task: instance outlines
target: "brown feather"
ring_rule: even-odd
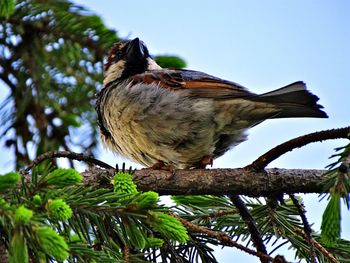
[[[131,77],[134,84],[140,83],[144,83],[148,84],[155,83],[163,88],[175,90],[187,90],[186,96],[202,98],[220,99],[243,98],[255,96],[257,95],[250,92],[238,84],[217,78],[204,73],[186,70],[167,70],[163,69],[161,70],[148,71],[144,73],[135,75]]]

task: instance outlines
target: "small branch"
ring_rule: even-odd
[[[333,254],[332,254],[318,242],[317,241],[313,239],[312,242],[314,247],[319,251],[332,263],[339,263],[339,261],[335,258]],[[305,240],[308,240],[306,234],[300,229],[295,229],[295,231],[298,235],[302,236]]]
[[[293,194],[291,194],[289,195],[293,203],[297,209],[300,216],[302,220],[304,227],[304,231],[307,241],[310,245],[310,258],[312,263],[316,263],[316,256],[314,244],[312,236],[312,230],[309,224],[305,214],[305,210]]]
[[[130,251],[128,246],[126,244],[123,248],[123,256],[125,263],[130,263]]]
[[[265,259],[268,263],[270,260],[270,262],[274,260],[274,258],[264,253],[250,249],[242,245],[237,242],[232,240],[230,236],[223,232],[214,231],[208,228],[194,224],[172,213],[169,213],[173,216],[180,220],[183,225],[188,229],[194,232],[201,233],[209,237],[215,238],[216,239],[224,246],[234,247],[243,251],[251,255],[257,256],[257,257]]]
[[[261,156],[250,165],[245,168],[256,170],[254,171],[261,171],[270,163],[284,154],[296,148],[299,148],[313,142],[319,142],[325,140],[332,139],[349,138],[350,127],[346,127],[344,128],[334,129],[317,132],[312,133],[298,137],[281,144],[270,150]]]
[[[238,214],[240,212],[236,209],[231,209],[227,210],[220,210],[213,212],[210,213],[206,215],[199,216],[200,219],[213,219],[218,218],[223,216],[228,215]]]
[[[239,211],[236,209],[227,209],[223,210],[219,210],[205,214],[199,214],[183,215],[184,218],[188,220],[195,218],[201,220],[206,220],[210,221],[224,216],[229,215],[239,214]]]
[[[56,158],[68,158],[72,160],[85,161],[83,162],[94,164],[107,169],[114,169],[113,167],[107,164],[88,155],[65,151],[55,151],[53,152],[48,152],[43,154],[39,156],[35,159],[28,165],[24,171],[24,172],[28,172],[30,170],[36,165],[46,160],[48,160]]]
[[[255,227],[255,222],[248,209],[242,200],[238,195],[233,195],[229,197],[231,198],[230,199],[235,206],[239,211],[241,217],[246,224],[251,235],[251,239],[258,252],[260,252],[267,255],[267,251],[260,234],[259,230]],[[267,258],[260,257],[260,261],[263,263],[269,262],[265,259]]]
[[[6,247],[5,242],[3,238],[0,238],[0,262],[6,263],[7,261],[8,263],[8,252]]]

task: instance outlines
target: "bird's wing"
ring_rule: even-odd
[[[149,84],[154,83],[158,84],[162,88],[170,89],[175,91],[180,90],[185,91],[186,96],[202,98],[222,99],[239,98],[244,98],[256,96],[256,94],[250,92],[245,88],[239,84],[221,79],[201,72],[189,70],[173,70],[163,69],[161,70],[154,70],[132,76],[131,78],[134,84],[141,83],[145,83]]]

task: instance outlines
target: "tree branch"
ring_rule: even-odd
[[[252,196],[266,196],[277,195],[283,193],[289,194],[296,193],[320,193],[324,192],[323,185],[327,178],[321,176],[326,170],[279,169],[275,168],[259,172],[249,170],[242,168],[234,169],[215,169],[205,170],[201,169],[183,170],[177,170],[173,173],[168,171],[147,169],[136,170],[133,175],[139,189],[143,191],[153,190],[160,194],[173,195],[195,194],[232,195],[238,194]],[[86,182],[93,183],[99,182],[102,177],[110,178],[116,171],[113,167],[101,161],[95,159],[88,155],[64,152],[51,152],[41,155],[30,164],[25,170],[26,173],[34,166],[45,160],[56,158],[68,158],[95,164],[107,169],[102,169],[93,167],[83,173]]]
[[[206,170],[202,169],[176,170],[171,173],[169,171],[149,169],[138,170],[133,173],[134,179],[140,190],[144,191],[153,190],[160,194],[173,195],[200,195],[204,194],[225,195],[271,196],[272,195],[300,193],[325,193],[324,184],[327,178],[321,176],[326,170],[278,169],[264,169],[267,164],[290,150],[303,146],[311,142],[340,138],[348,138],[350,131],[350,126],[343,128],[316,132],[293,139],[274,148],[263,155],[250,165],[245,168],[229,169],[214,169]],[[117,171],[114,168],[103,162],[95,159],[87,155],[68,152],[50,152],[40,156],[36,159],[26,168],[24,172],[28,172],[32,167],[47,159],[63,157],[95,164],[108,170],[103,170],[96,168],[92,168],[84,173],[86,182],[96,183],[104,175],[109,177]]]
[[[25,168],[24,172],[28,172],[30,170],[36,165],[46,160],[48,160],[58,158],[67,158],[71,160],[85,161],[83,162],[94,164],[107,169],[113,169],[113,167],[101,161],[96,159],[89,155],[82,154],[66,151],[54,151],[52,152],[48,152],[43,154],[39,156],[34,160]]]
[[[312,239],[311,242],[313,243],[312,245],[318,250],[332,263],[339,263],[339,261],[335,258],[333,254],[331,253],[326,249],[318,242],[316,240]],[[295,232],[302,237],[307,241],[308,241],[308,239],[306,235],[303,230],[299,229],[295,229]]]
[[[328,178],[322,176],[327,170],[280,169],[276,168],[270,169],[266,169],[266,172],[255,172],[240,168],[234,169],[215,169],[205,170],[201,169],[185,170],[177,170],[173,173],[168,171],[147,169],[136,170],[133,174],[134,181],[137,185],[139,190],[143,191],[147,191],[151,190],[163,195],[201,195],[205,194],[220,195],[235,195],[237,194],[258,197],[276,195],[283,193],[289,194],[296,193],[321,193],[326,192],[324,185]],[[101,169],[94,167],[82,173],[85,179],[85,182],[94,184],[102,178],[110,178],[115,174],[115,169]]]
[[[316,132],[301,136],[288,141],[281,144],[270,150],[261,156],[250,165],[245,168],[252,169],[258,171],[262,170],[270,163],[284,154],[296,148],[299,148],[313,142],[320,142],[324,140],[332,139],[349,138],[350,130],[350,126],[348,127],[328,130]]]

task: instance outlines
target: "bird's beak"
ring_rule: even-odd
[[[140,38],[134,38],[129,44],[126,53],[128,58],[143,58],[144,56],[144,46],[140,40],[138,39]]]

